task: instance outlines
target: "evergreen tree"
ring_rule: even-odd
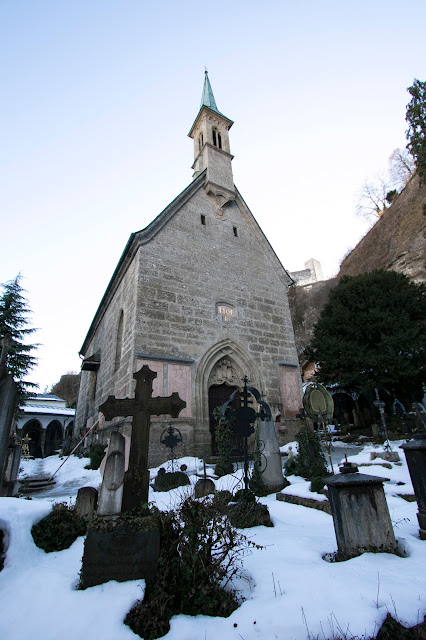
[[[352,391],[368,391],[377,388],[386,390],[403,401],[417,400],[421,397],[422,385],[425,379],[426,365],[425,332],[426,326],[426,288],[424,284],[414,284],[405,275],[392,271],[375,271],[353,277],[345,276],[331,292],[329,300],[315,326],[313,340],[306,352],[309,358],[317,362],[320,368],[318,376],[323,383],[338,383]]]
[[[319,436],[315,431],[305,424],[296,435],[298,454],[295,461],[295,474],[312,481],[310,491],[321,491],[324,485],[323,478],[329,475]]]
[[[28,394],[30,389],[37,387],[37,385],[24,379],[27,373],[35,366],[37,359],[30,353],[39,346],[24,343],[27,338],[37,330],[28,326],[28,316],[31,312],[26,299],[23,294],[25,292],[20,283],[21,278],[20,273],[15,279],[3,284],[3,294],[0,300],[0,338],[1,344],[7,344],[6,369],[13,377],[18,389],[17,400],[18,404],[23,401]]]
[[[412,97],[406,109],[406,120],[409,125],[406,135],[408,142],[407,147],[415,161],[418,175],[421,183],[426,182],[426,83],[415,79],[413,85],[408,88],[408,91]]]

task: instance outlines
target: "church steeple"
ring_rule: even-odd
[[[206,192],[220,198],[225,204],[235,197],[235,191],[231,163],[233,157],[230,152],[229,137],[229,130],[234,123],[218,110],[208,75],[206,69],[204,80],[200,110],[188,135],[194,140],[194,162],[192,166],[194,170],[193,179],[207,168],[205,187]]]
[[[218,113],[220,113],[218,110],[213,93],[209,79],[207,70],[205,70],[205,76],[202,96],[200,109],[203,105]]]

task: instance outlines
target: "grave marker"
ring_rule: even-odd
[[[167,397],[152,397],[152,383],[158,374],[145,365],[132,376],[136,380],[135,399],[117,399],[113,396],[109,396],[106,402],[99,407],[99,411],[104,414],[106,420],[109,421],[118,416],[132,416],[132,430],[129,459],[129,467],[124,476],[124,481],[122,505],[122,511],[128,511],[135,507],[139,507],[141,503],[148,503],[149,479],[148,459],[149,445],[150,415],[170,414],[174,419],[178,417],[180,412],[186,407],[186,402],[182,400],[176,392]]]

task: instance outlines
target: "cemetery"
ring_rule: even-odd
[[[423,637],[426,606],[424,573],[426,529],[425,471],[426,437],[420,419],[418,431],[405,440],[346,444],[328,427],[332,404],[325,388],[314,383],[304,400],[304,424],[295,441],[279,447],[267,402],[245,376],[239,391],[234,391],[217,414],[225,444],[235,432],[242,437],[244,454],[239,460],[209,462],[206,456],[178,458],[182,435],[172,424],[184,405],[178,395],[152,398],[153,373],[147,366],[136,373],[136,399],[108,399],[101,408],[105,416],[132,414],[135,426],[131,439],[113,431],[99,469],[91,469],[86,457],[28,459],[21,461],[20,480],[37,475],[41,471],[57,480],[30,497],[4,497],[0,503],[3,567],[0,573],[0,593],[5,607],[0,622],[0,632],[12,640],[30,636],[71,640],[97,620],[93,637],[114,640],[134,637],[180,639],[217,638],[253,640],[257,638],[333,639]],[[150,439],[150,415],[169,413],[171,425],[161,434],[164,464],[150,470],[146,464]],[[13,593],[18,593],[27,615],[13,622]],[[78,608],[78,617],[69,613]]]

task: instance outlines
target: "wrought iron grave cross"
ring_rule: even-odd
[[[148,458],[149,446],[150,416],[169,414],[175,419],[186,406],[186,402],[180,398],[176,391],[167,397],[152,397],[152,382],[158,375],[145,364],[140,370],[133,374],[136,384],[135,395],[134,399],[117,399],[113,396],[109,396],[107,400],[99,407],[99,411],[103,413],[107,422],[118,416],[133,416],[128,470],[125,474],[122,505],[122,512],[128,511],[142,503],[148,502],[149,480]]]

